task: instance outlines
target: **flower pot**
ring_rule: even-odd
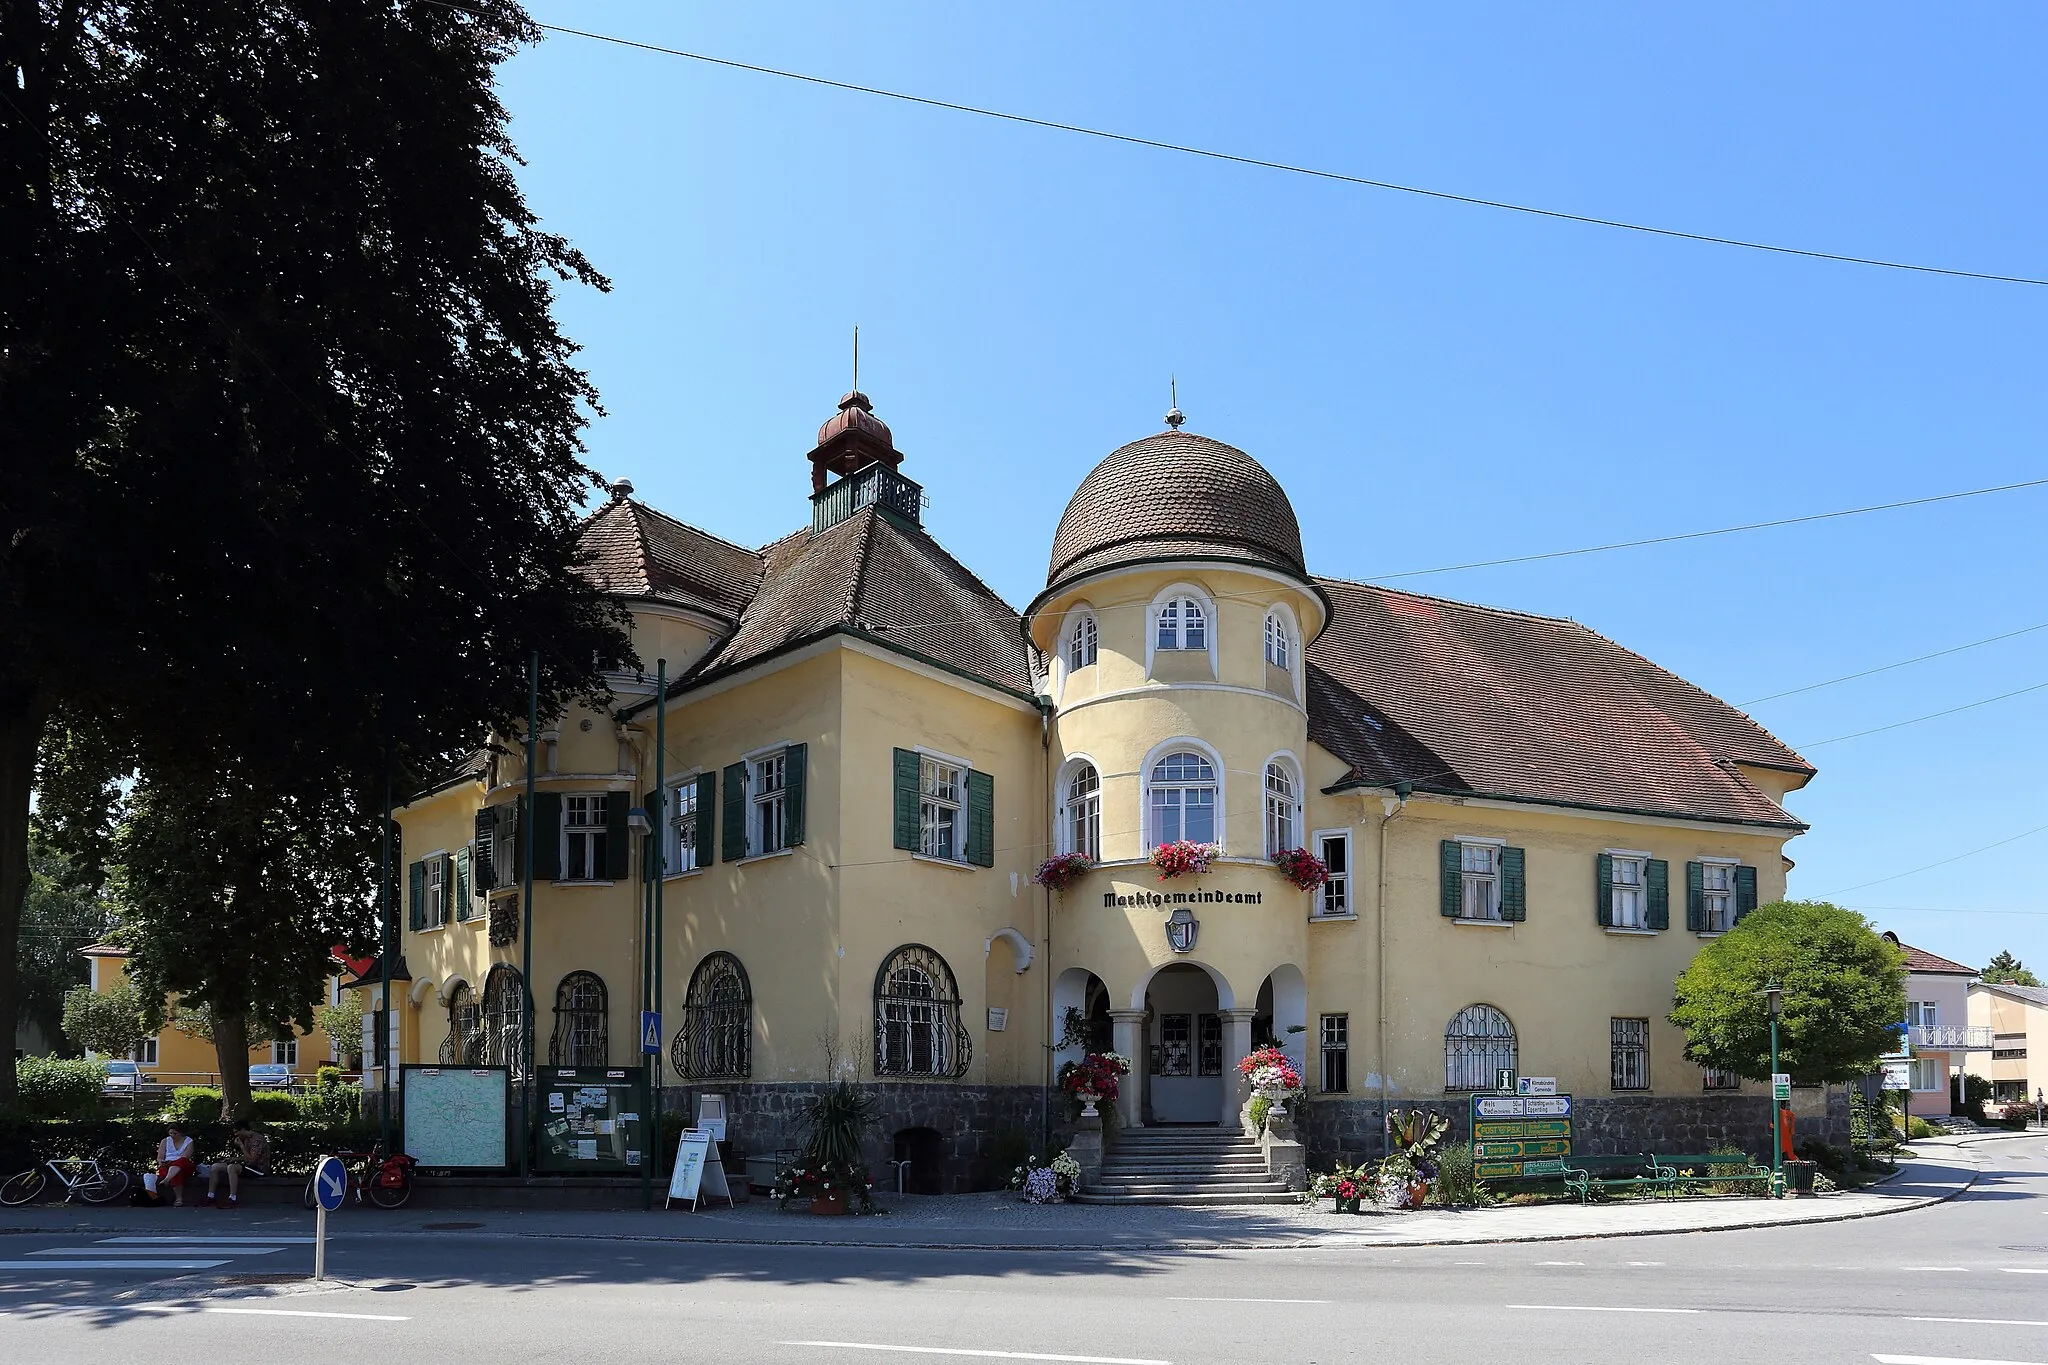
[[[1410,1208],[1419,1209],[1423,1207],[1428,1196],[1430,1186],[1427,1181],[1416,1181],[1408,1186],[1408,1199]]]
[[[810,1206],[810,1213],[819,1216],[844,1216],[848,1210],[844,1191],[821,1192],[813,1196]]]

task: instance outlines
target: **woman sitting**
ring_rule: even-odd
[[[166,1136],[160,1141],[157,1152],[156,1182],[159,1195],[168,1187],[172,1193],[174,1205],[183,1206],[182,1187],[195,1169],[193,1141],[176,1122],[168,1123]]]

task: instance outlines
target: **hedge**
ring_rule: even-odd
[[[157,1144],[164,1137],[164,1124],[158,1120],[120,1118],[72,1120],[0,1115],[0,1179],[46,1159],[96,1155],[133,1171],[152,1167]],[[367,1150],[378,1138],[376,1125],[360,1123],[334,1124],[300,1121],[264,1122],[260,1126],[271,1139],[273,1171],[291,1174],[309,1173],[319,1155],[340,1150]],[[201,1161],[214,1160],[230,1151],[229,1127],[216,1121],[193,1125],[188,1131]]]
[[[15,1061],[18,1101],[25,1112],[44,1118],[83,1118],[97,1113],[102,1106],[106,1072],[104,1067],[93,1061],[33,1056],[24,1056]]]

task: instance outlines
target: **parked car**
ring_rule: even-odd
[[[295,1079],[292,1067],[288,1064],[278,1063],[251,1064],[249,1071],[249,1083],[252,1089],[285,1088],[291,1085]]]
[[[103,1089],[104,1094],[130,1094],[138,1091],[140,1087],[155,1083],[155,1077],[142,1073],[138,1064],[127,1060],[110,1060],[102,1063],[106,1073]]]

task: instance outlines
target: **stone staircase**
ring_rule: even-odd
[[[1140,1128],[1120,1130],[1105,1157],[1100,1175],[1073,1198],[1076,1203],[1211,1206],[1293,1204],[1299,1198],[1269,1173],[1260,1143],[1241,1133],[1208,1128]]]

